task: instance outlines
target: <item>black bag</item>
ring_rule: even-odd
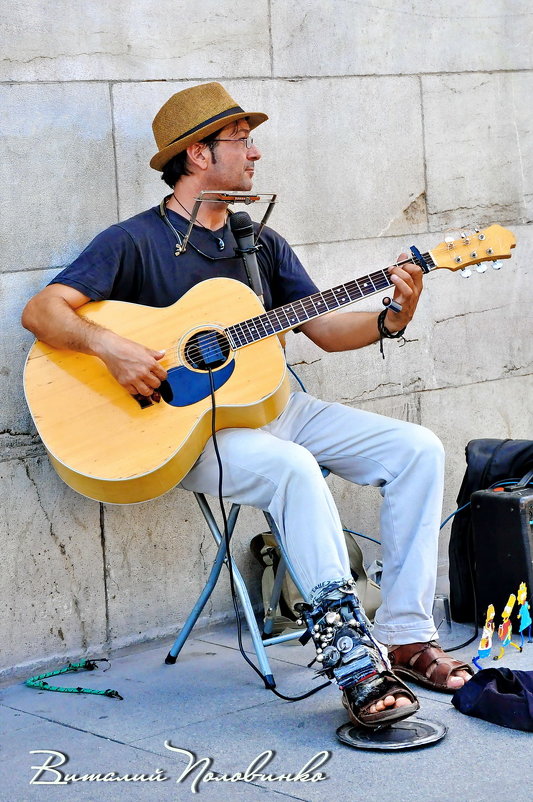
[[[487,488],[496,482],[511,479],[518,481],[533,467],[533,440],[522,440],[477,439],[469,442],[465,448],[467,467],[457,499],[457,506],[461,507],[469,502],[473,492]],[[473,622],[475,617],[474,586],[473,542],[470,506],[454,516],[450,537],[449,550],[450,601],[452,618],[459,622]],[[478,611],[479,615],[483,615],[485,611]]]

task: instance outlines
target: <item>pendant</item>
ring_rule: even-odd
[[[217,238],[217,243],[218,249],[219,251],[223,251],[225,249],[225,245],[224,241],[220,238]]]

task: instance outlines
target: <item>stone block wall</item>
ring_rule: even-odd
[[[245,109],[267,111],[271,120],[255,132],[263,157],[256,172],[256,190],[280,195],[271,223],[292,243],[320,287],[325,288],[386,265],[413,243],[425,251],[464,227],[500,222],[514,230],[519,245],[506,267],[464,280],[444,270],[428,277],[418,316],[409,328],[404,346],[386,342],[386,361],[381,360],[377,345],[351,354],[323,354],[300,334],[288,336],[288,356],[312,393],[428,425],[443,439],[448,459],[444,513],[452,512],[464,467],[464,444],[474,437],[532,437],[531,280],[533,197],[533,128],[531,124],[533,14],[527,0],[442,1],[396,0],[383,8],[353,0],[336,0],[328,6],[315,0],[218,0],[103,3],[59,0],[54,3],[7,2],[2,11],[0,77],[2,157],[0,164],[2,338],[0,364],[4,391],[0,440],[2,653],[0,670],[5,676],[60,659],[94,653],[176,631],[203,583],[215,548],[190,495],[178,489],[144,506],[108,507],[78,496],[61,482],[50,467],[25,405],[22,386],[23,363],[32,339],[18,324],[24,302],[74,257],[100,229],[160,201],[165,187],[147,164],[154,151],[150,119],[171,93],[201,81],[221,80]],[[331,479],[346,526],[379,536],[377,490],[352,488]],[[247,577],[256,573],[247,554],[247,535],[264,529],[261,514],[246,509],[234,547]],[[202,617],[204,624],[230,614],[231,604],[223,582]],[[447,530],[441,537],[440,586],[446,588]],[[377,308],[379,300],[367,299],[360,308]]]

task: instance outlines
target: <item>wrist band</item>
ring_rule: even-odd
[[[377,320],[377,324],[380,337],[380,352],[384,360],[383,340],[384,338],[391,339],[396,339],[402,337],[407,327],[405,327],[398,331],[393,333],[390,332],[385,325],[385,317],[388,310],[384,309],[378,316]]]

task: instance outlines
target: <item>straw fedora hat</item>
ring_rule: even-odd
[[[246,117],[251,130],[269,118],[265,113],[247,113],[234,101],[220,83],[212,82],[185,89],[171,96],[155,116],[152,126],[155,139],[159,150],[150,161],[150,166],[156,170],[162,171],[166,163],[174,156],[183,151],[189,146],[232,122]]]

